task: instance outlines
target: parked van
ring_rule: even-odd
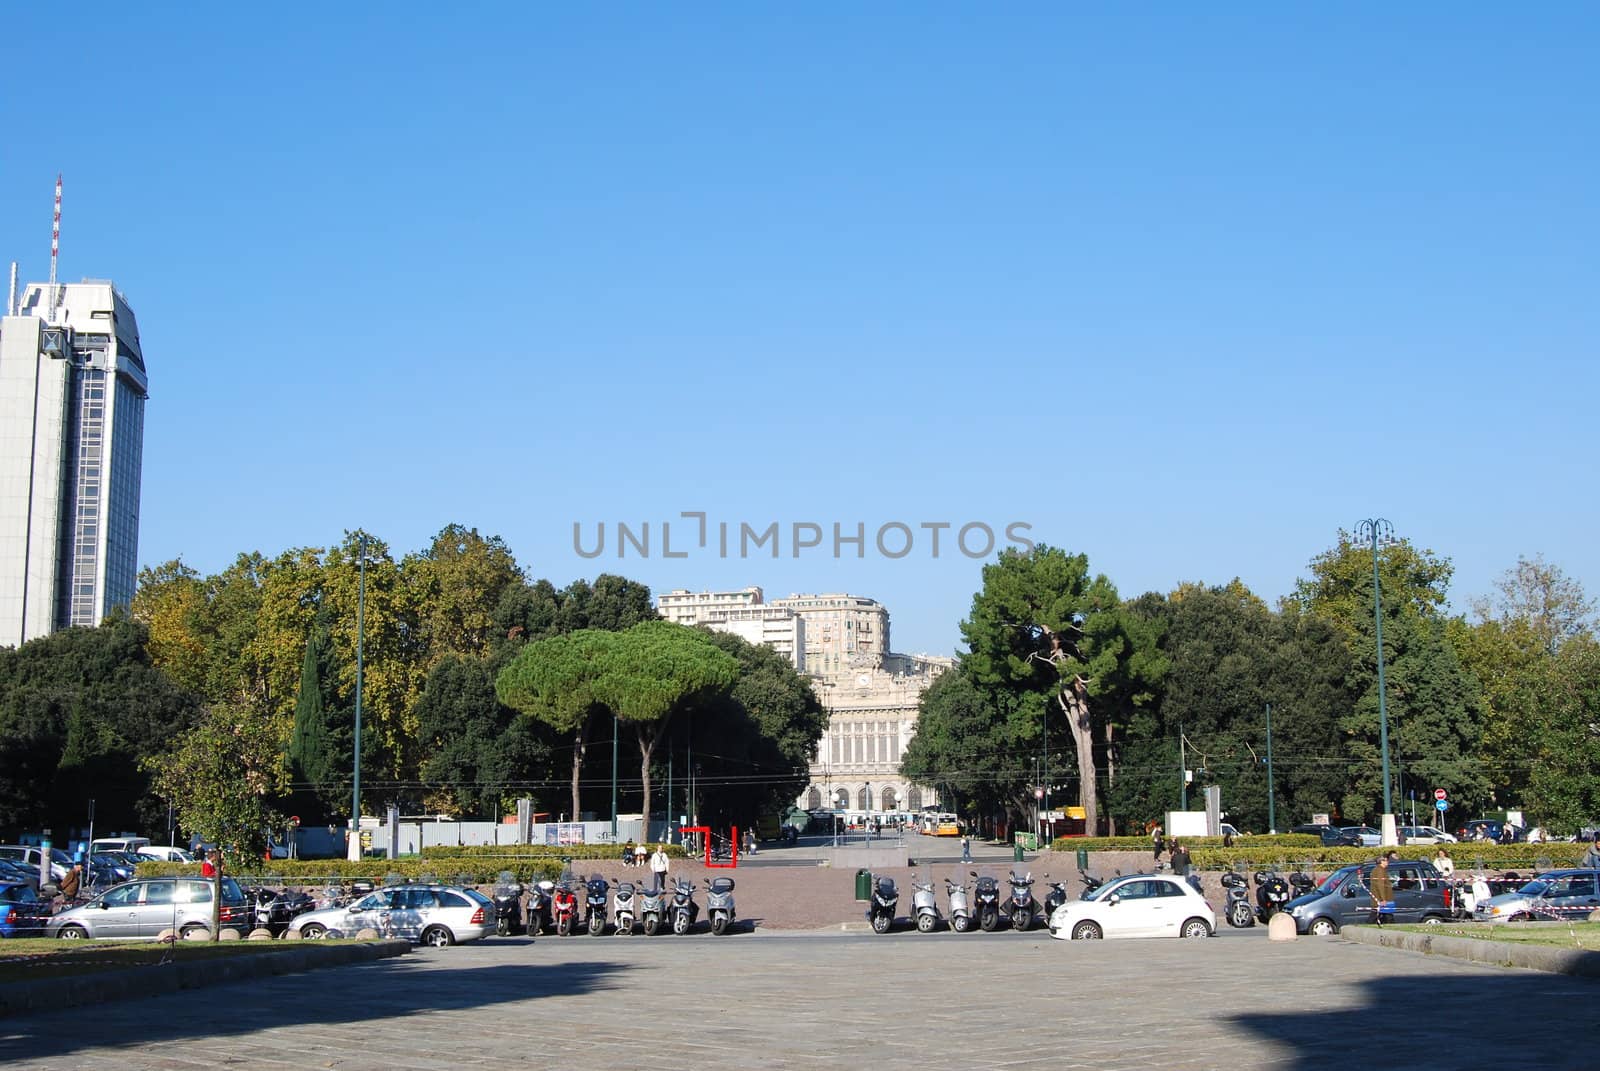
[[[193,855],[181,848],[174,846],[161,846],[146,844],[140,846],[135,853],[141,857],[157,861],[183,863],[192,863],[197,861]]]
[[[1375,922],[1373,904],[1368,885],[1375,861],[1346,867],[1332,874],[1310,893],[1289,901],[1284,908],[1294,918],[1298,934],[1335,935],[1343,926]],[[1395,912],[1392,921],[1399,923],[1436,923],[1445,921],[1454,914],[1449,885],[1428,862],[1420,860],[1399,860],[1389,864],[1390,877],[1394,892]]]
[[[140,849],[153,843],[149,838],[134,836],[120,836],[122,837],[98,838],[92,841],[90,845],[90,855],[107,851],[117,851],[133,853],[138,853]]]

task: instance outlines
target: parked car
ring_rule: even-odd
[[[1474,918],[1481,921],[1584,920],[1593,911],[1600,907],[1600,871],[1593,869],[1563,869],[1542,874],[1513,891],[1494,896],[1475,905]]]
[[[1358,838],[1361,846],[1374,847],[1381,845],[1382,841],[1382,832],[1369,826],[1361,825],[1344,827],[1340,830],[1348,835],[1352,835]]]
[[[193,863],[198,861],[194,855],[184,849],[173,846],[161,846],[145,844],[137,848],[136,853],[143,860],[151,860],[164,862]]]
[[[1209,937],[1215,932],[1215,914],[1203,896],[1184,880],[1165,875],[1133,875],[1113,880],[1056,909],[1048,920],[1051,935],[1057,939],[1074,940],[1125,937]]]
[[[39,884],[39,874],[37,868],[31,868],[16,860],[12,859],[0,858],[0,882],[16,882],[29,885],[37,891]]]
[[[1294,827],[1291,831],[1293,833],[1319,836],[1324,847],[1360,847],[1362,842],[1358,836],[1329,825],[1321,824],[1305,824]]]
[[[83,938],[156,939],[164,929],[172,929],[181,936],[211,927],[212,881],[202,879],[153,878],[130,881],[108,889],[83,904],[55,915],[48,923],[48,935],[66,939]],[[233,878],[222,877],[221,925],[247,929],[251,921],[245,894]]]
[[[1338,933],[1344,926],[1375,922],[1373,904],[1368,885],[1375,862],[1344,867],[1332,874],[1311,892],[1289,901],[1284,907],[1294,920],[1299,934],[1330,935]],[[1417,923],[1440,923],[1453,916],[1452,889],[1428,861],[1417,860],[1399,860],[1390,864],[1390,876],[1395,898],[1394,922]]]
[[[32,867],[37,874],[43,858],[43,851],[39,846],[0,845],[0,858],[11,859]],[[72,859],[63,849],[51,848],[50,865],[51,880],[57,882],[64,879],[72,864]]]
[[[98,838],[90,843],[91,854],[96,853],[116,851],[136,852],[141,848],[151,843],[150,838],[133,836],[122,836],[120,837]]]
[[[46,922],[51,916],[50,902],[40,899],[33,886],[25,882],[0,880],[0,938],[44,936]]]
[[[1506,825],[1505,821],[1490,819],[1477,819],[1466,823],[1456,834],[1461,842],[1485,840],[1500,842]],[[1511,838],[1513,842],[1525,842],[1527,835],[1525,827],[1511,824]]]
[[[1400,835],[1404,837],[1404,842],[1410,844],[1453,843],[1458,840],[1455,836],[1431,826],[1402,826],[1399,830]]]
[[[363,929],[371,929],[385,936],[396,936],[438,947],[483,938],[495,932],[496,922],[493,902],[473,888],[435,884],[416,884],[385,887],[371,892],[350,903],[301,914],[291,921],[288,928],[309,940],[333,936],[353,936]]]

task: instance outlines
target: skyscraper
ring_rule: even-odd
[[[107,281],[87,281],[75,284],[29,284],[18,299],[10,297],[0,327],[0,647],[14,646],[66,626],[98,624],[113,607],[130,604],[136,583],[144,408],[149,388],[135,317],[125,298]]]

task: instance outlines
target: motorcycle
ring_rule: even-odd
[[[1222,875],[1221,880],[1227,898],[1224,915],[1229,924],[1237,928],[1249,928],[1255,924],[1255,912],[1249,900],[1248,878],[1236,872],[1227,872]]]
[[[577,915],[577,897],[571,881],[561,883],[554,888],[551,900],[551,909],[556,933],[560,936],[568,936],[574,931]]]
[[[1044,903],[1044,916],[1047,922],[1053,915],[1056,909],[1064,905],[1068,899],[1068,894],[1064,882],[1052,882],[1046,881],[1050,890]],[[1046,880],[1050,876],[1046,875]]]
[[[589,936],[602,936],[606,930],[610,883],[602,875],[593,874],[586,884],[586,902],[587,908],[586,923]]]
[[[491,897],[495,912],[496,934],[500,936],[520,935],[525,932],[521,901],[523,887],[509,871],[502,871]]]
[[[965,884],[945,879],[952,928],[958,933],[965,933],[971,928],[972,916],[968,903],[968,896]]]
[[[633,932],[635,916],[635,886],[633,882],[621,879],[616,886],[614,896],[613,918],[615,926],[615,932],[620,935],[629,935]]]
[[[888,877],[878,877],[874,883],[870,902],[866,915],[875,933],[882,934],[887,932],[893,925],[898,898],[898,892],[894,880]]]
[[[1265,925],[1275,913],[1279,912],[1291,897],[1292,889],[1288,881],[1273,871],[1258,871],[1255,876],[1257,906],[1256,918]]]
[[[553,930],[552,904],[556,887],[554,882],[548,879],[544,879],[531,884],[528,889],[528,902],[526,912],[526,927],[529,934],[535,935]]]
[[[938,911],[932,878],[925,884],[913,881],[913,909],[918,933],[929,933],[936,929],[941,919]]]
[[[733,891],[735,884],[732,878],[719,876],[711,879],[707,887],[707,910],[713,933],[720,936],[726,933],[736,917]]]
[[[999,900],[998,881],[990,875],[979,876],[972,872],[976,880],[974,891],[974,897],[979,925],[984,932],[993,932],[998,928],[999,918]]]
[[[681,878],[676,881],[671,909],[672,927],[673,933],[677,935],[686,935],[697,922],[699,907],[694,899],[695,885],[691,882]]]
[[[1020,878],[1012,871],[1008,879],[1011,890],[1009,905],[1010,922],[1015,931],[1024,932],[1032,928],[1035,912],[1035,902],[1032,891],[1033,880],[1030,874]]]
[[[640,891],[639,919],[645,936],[654,936],[662,926],[665,913],[666,892],[653,878],[651,883]]]

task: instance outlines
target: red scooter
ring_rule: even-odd
[[[551,895],[551,910],[556,932],[560,936],[568,936],[574,931],[577,914],[577,896],[569,883],[561,882],[556,885]]]

